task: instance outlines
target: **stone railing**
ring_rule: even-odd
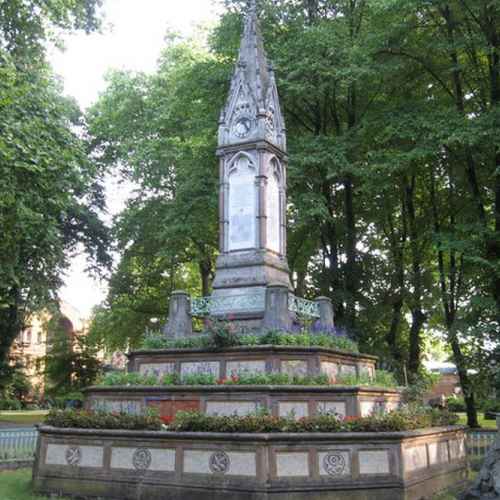
[[[252,293],[238,294],[222,297],[212,296],[195,298],[191,298],[191,307],[190,312],[193,317],[204,317],[212,315],[225,315],[236,314],[240,311],[262,311],[265,306],[265,293],[261,292],[256,292]]]
[[[299,315],[299,316],[314,319],[320,319],[320,307],[318,303],[319,302],[307,300],[296,296],[292,294],[289,294],[288,301],[288,305],[289,311],[293,312]]]
[[[250,320],[260,322],[261,330],[270,329],[287,331],[292,327],[295,317],[316,320],[319,331],[331,332],[334,328],[334,318],[332,302],[328,297],[319,297],[313,301],[297,297],[289,292],[288,287],[282,284],[270,284],[266,288],[239,294],[213,295],[208,297],[192,298],[184,291],[176,291],[172,293],[169,308],[169,318],[165,330],[165,334],[170,337],[184,337],[192,334],[192,317],[213,317]]]

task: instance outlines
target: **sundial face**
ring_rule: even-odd
[[[239,118],[238,118],[233,127],[233,134],[239,138],[243,138],[247,137],[250,133],[252,128],[252,120],[248,117],[244,116]]]

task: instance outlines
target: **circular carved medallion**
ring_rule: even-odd
[[[68,447],[65,454],[65,458],[68,465],[76,467],[77,466],[78,466],[81,460],[82,453],[80,447],[76,446],[71,446],[73,447]]]
[[[340,475],[344,473],[346,468],[346,463],[345,459],[341,454],[337,453],[328,453],[323,460],[323,465],[324,469],[328,474],[332,476],[336,476]]]
[[[209,460],[209,468],[213,473],[217,473],[224,474],[228,472],[230,467],[230,458],[225,452],[221,451],[217,451],[212,454]]]
[[[135,450],[132,460],[134,468],[137,470],[143,471],[148,469],[150,467],[152,459],[151,453],[148,449],[144,448],[139,448]]]

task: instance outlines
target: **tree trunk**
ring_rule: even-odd
[[[357,287],[356,260],[356,234],[354,210],[353,182],[350,175],[344,183],[345,193],[346,227],[346,254],[345,277],[346,303],[345,323],[348,332],[355,333],[356,323],[356,309]]]
[[[456,305],[458,298],[455,289],[456,284],[461,280],[455,280],[455,258],[454,253],[450,255],[450,285],[448,290],[445,263],[445,258],[444,251],[439,249],[437,253],[437,257],[440,289],[442,306],[447,330],[447,337],[452,349],[454,360],[462,389],[467,410],[467,422],[470,427],[478,427],[477,412],[473,390],[467,372],[466,362],[461,348],[455,325],[456,319]],[[439,215],[439,211],[436,199],[434,171],[431,171],[431,179],[430,192],[435,235],[440,238],[441,232],[441,225]],[[451,221],[454,225],[454,215],[452,211]]]
[[[19,313],[20,301],[20,293],[17,287],[13,287],[7,297],[8,306],[4,308],[0,308],[0,377],[8,371],[9,363],[9,355],[13,344],[16,338],[22,330],[23,321]]]
[[[199,267],[201,279],[202,292],[202,296],[206,296],[210,295],[211,283],[212,264],[210,258],[207,257],[199,262]]]
[[[412,268],[411,281],[413,286],[413,290],[411,294],[411,302],[410,306],[412,318],[412,322],[410,330],[409,347],[409,359],[408,363],[409,375],[410,380],[415,380],[421,368],[421,331],[427,317],[422,310],[422,294],[423,292],[421,263],[422,257],[419,244],[419,231],[417,226],[416,213],[414,201],[416,182],[416,178],[413,174],[411,178],[406,184],[405,191],[406,208],[408,219],[409,234]]]

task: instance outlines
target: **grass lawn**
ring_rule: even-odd
[[[21,470],[0,472],[0,496],[1,500],[45,500],[49,497],[44,497],[33,494],[31,490],[31,469],[19,469]],[[60,500],[64,500],[61,496]]]
[[[496,429],[496,420],[485,420],[484,418],[484,414],[480,413],[478,415],[478,419],[479,423],[483,428],[488,429]],[[466,425],[467,423],[467,418],[465,413],[458,413],[459,417],[460,417],[459,424]]]
[[[16,471],[10,471],[0,472],[0,496],[1,500],[48,500],[48,497],[45,497],[33,494],[31,490],[31,469],[21,469]],[[459,498],[458,494],[450,493],[445,493],[433,497],[433,500],[455,500]],[[58,497],[59,500],[70,500],[66,497]]]
[[[0,411],[0,423],[5,422],[13,424],[21,424],[25,425],[30,424],[35,425],[33,424],[41,423],[48,412],[44,410],[36,410],[34,411]]]

